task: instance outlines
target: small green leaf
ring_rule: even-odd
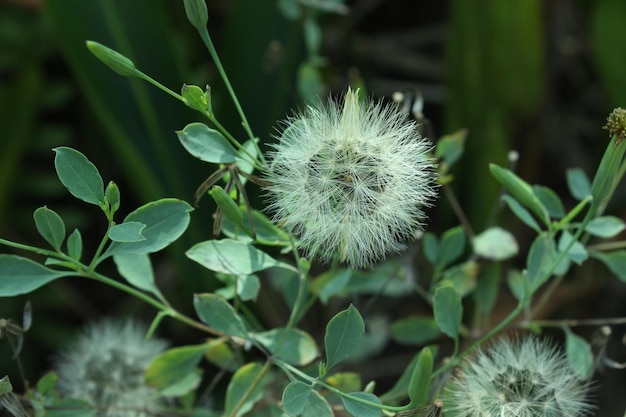
[[[273,267],[283,267],[287,269],[294,269],[290,265],[280,262],[263,252],[255,248],[248,243],[231,239],[224,239],[222,240],[211,240],[202,242],[195,245],[186,252],[187,257],[212,271],[238,275],[248,275],[254,272],[267,269]]]
[[[347,411],[354,416],[359,417],[378,417],[382,415],[382,411],[380,407],[373,406],[357,401],[345,396],[341,396],[341,399]],[[382,406],[382,403],[376,395],[369,393],[358,391],[360,392],[351,392],[350,395]]]
[[[236,284],[236,292],[240,299],[244,301],[256,300],[258,294],[261,287],[260,281],[257,275],[241,275],[237,277]]]
[[[39,233],[56,251],[60,251],[61,246],[65,238],[66,231],[64,223],[60,216],[55,212],[43,205],[34,211],[33,215],[36,226]]]
[[[550,217],[555,219],[559,219],[565,216],[565,211],[561,200],[555,192],[549,188],[544,186],[535,185],[533,188],[534,193],[545,208],[547,212]]]
[[[626,227],[624,221],[619,218],[612,216],[602,216],[593,219],[589,222],[585,228],[585,231],[595,236],[606,238],[610,238],[615,236],[622,232]]]
[[[592,252],[591,255],[605,264],[605,266],[623,282],[626,282],[626,250],[620,250],[607,253],[599,252]]]
[[[319,354],[315,341],[309,334],[299,329],[292,329],[276,328],[271,330],[254,334],[253,338],[266,347],[272,355],[293,365],[303,366],[314,360]]]
[[[473,241],[473,249],[475,254],[485,259],[496,261],[506,260],[516,255],[520,249],[514,236],[508,231],[499,227],[492,227],[487,229],[478,235],[476,235]]]
[[[568,360],[570,367],[581,379],[586,379],[590,377],[593,370],[594,360],[590,345],[584,339],[573,333],[568,327],[565,328],[566,340],[566,351]]]
[[[351,269],[334,269],[325,272],[316,277],[309,287],[314,294],[317,294],[320,300],[324,304],[326,304],[332,296],[340,294],[346,285],[350,280],[352,273]]]
[[[195,294],[193,303],[197,314],[202,322],[221,332],[230,336],[234,336],[246,339],[248,338],[248,333],[244,324],[241,318],[229,303],[223,298],[217,295],[208,293],[204,294]]]
[[[312,386],[300,381],[294,381],[289,383],[283,392],[282,399],[282,408],[285,413],[290,416],[293,417],[299,416],[308,402],[308,398],[312,391]]]
[[[476,280],[479,270],[479,263],[473,260],[469,260],[460,264],[455,265],[445,270],[441,281],[453,286],[456,292],[462,297],[464,297],[474,290],[476,286]]]
[[[72,195],[77,198],[90,204],[99,205],[104,201],[104,186],[103,181],[98,170],[93,163],[88,160],[83,154],[71,148],[65,147],[59,147],[54,149],[56,154],[55,159],[55,166],[57,174],[61,182]]]
[[[145,241],[146,239],[142,233],[146,226],[145,224],[138,222],[131,221],[115,225],[110,228],[108,234],[109,239],[115,242],[125,242],[123,243]]]
[[[529,211],[525,208],[516,200],[512,196],[506,195],[502,197],[502,199],[516,216],[525,224],[534,230],[538,233],[540,233],[541,229]]]
[[[589,255],[587,251],[582,243],[578,241],[574,241],[573,235],[566,230],[561,233],[558,244],[557,248],[560,253],[564,252],[569,245],[572,244],[567,253],[567,258],[576,264],[580,265],[588,259]]]
[[[230,163],[235,162],[237,155],[236,151],[222,134],[218,131],[210,128],[206,125],[202,123],[195,122],[187,125],[183,130],[176,132],[179,140],[185,149],[193,156],[203,161],[213,163]]]
[[[392,338],[397,342],[401,344],[414,345],[421,345],[433,341],[441,335],[441,332],[436,322],[433,318],[419,317],[409,317],[409,318],[397,320],[392,324],[391,331]]]
[[[80,261],[82,254],[82,238],[79,230],[75,229],[68,237],[66,243],[68,254],[73,260]]]
[[[578,200],[581,201],[585,199],[589,196],[591,196],[591,183],[587,175],[582,169],[579,168],[567,169],[567,182],[569,190],[572,196]]]
[[[301,415],[301,417],[335,417],[332,409],[327,401],[321,394],[314,390],[313,390],[308,397],[308,402],[306,403]]]
[[[464,146],[468,131],[465,129],[461,129],[451,134],[442,136],[437,142],[435,153],[436,157],[443,160],[446,164],[448,170],[460,157],[464,151]]]
[[[458,226],[444,232],[441,238],[439,253],[440,255],[437,264],[442,267],[449,265],[461,256],[465,249],[466,237],[462,226]]]
[[[130,284],[138,288],[153,294],[160,294],[155,284],[153,268],[148,254],[118,254],[113,256],[113,259],[121,276],[125,278]]]
[[[51,371],[47,373],[42,377],[41,377],[37,383],[37,390],[38,394],[45,396],[49,392],[55,389],[58,380],[58,376],[53,372]]]
[[[543,232],[537,236],[532,244],[527,259],[527,268],[531,289],[533,292],[547,281],[553,274],[558,273],[559,269],[563,267],[563,262],[568,262],[566,257],[560,264],[555,267],[555,263],[558,256],[554,242],[547,233]]]
[[[233,376],[227,388],[225,402],[225,408],[224,415],[236,417],[244,415],[252,409],[253,405],[263,397],[264,387],[270,379],[265,374],[262,378],[263,366],[257,363],[248,363],[237,370]],[[239,402],[244,401],[242,404]]]
[[[209,346],[204,356],[212,363],[221,368],[234,373],[244,363],[241,363],[241,356],[234,352],[230,345],[230,341],[224,338],[220,338],[209,341]]]
[[[54,404],[54,408],[46,409],[45,413],[45,417],[96,417],[98,410],[94,408],[94,406],[85,400],[69,398],[66,398]]]
[[[451,285],[443,285],[436,289],[433,296],[433,304],[434,316],[437,323],[442,332],[454,339],[458,339],[458,332],[462,319],[463,309],[460,296]]]
[[[163,390],[178,383],[182,379],[186,378],[188,374],[198,373],[197,367],[208,347],[208,343],[207,344],[191,345],[178,347],[170,349],[155,358],[149,366],[145,374],[145,380],[147,384],[159,390]]]
[[[507,282],[509,289],[518,301],[525,299],[531,292],[531,288],[527,273],[522,273],[515,271],[510,271],[507,275]]]
[[[23,257],[12,255],[0,254],[0,297],[10,297],[29,293],[56,279],[73,274],[69,272],[55,271],[47,268],[29,259]]]
[[[125,218],[124,223],[129,223],[134,222],[147,225],[141,232],[145,240],[134,242],[113,242],[103,256],[104,258],[115,254],[128,253],[144,254],[156,252],[166,247],[181,236],[188,226],[190,219],[190,213],[193,209],[189,204],[181,200],[175,199],[160,199],[146,204],[133,211]]]
[[[433,367],[433,356],[429,348],[425,346],[420,353],[409,383],[408,394],[410,401],[410,405],[413,407],[418,407],[424,405],[427,401],[430,390],[430,383]]]
[[[350,307],[334,316],[327,325],[324,339],[327,361],[327,369],[331,368],[351,355],[359,348],[365,329],[364,323],[362,317],[354,306],[350,305]]]

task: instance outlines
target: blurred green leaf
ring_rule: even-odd
[[[519,249],[518,244],[512,233],[500,227],[490,227],[474,237],[473,244],[474,254],[486,259],[497,261],[505,260],[514,256],[518,253]]]
[[[155,358],[146,371],[145,376],[146,383],[160,391],[164,390],[171,386],[178,384],[180,380],[185,380],[191,374],[195,375],[199,378],[200,372],[197,367],[204,354],[208,347],[207,343],[199,345],[191,345],[172,348]],[[189,392],[196,387],[189,385]]]
[[[433,318],[419,317],[411,317],[394,321],[391,328],[391,333],[394,340],[398,343],[412,345],[420,345],[431,342],[440,336],[441,332],[436,322]]]
[[[309,363],[315,359],[319,354],[315,341],[309,334],[299,329],[292,329],[277,328],[267,331],[253,334],[253,338],[265,346],[272,355],[293,365],[301,366]]]
[[[534,193],[545,208],[549,216],[554,219],[559,219],[565,216],[565,211],[562,203],[560,198],[554,191],[547,187],[538,185],[534,185],[533,188]]]
[[[444,232],[441,238],[439,248],[439,257],[437,263],[437,265],[443,268],[458,259],[462,254],[465,249],[466,239],[465,233],[462,226],[458,226]]]
[[[408,392],[410,403],[413,407],[418,407],[425,404],[428,398],[430,389],[430,385],[433,367],[433,356],[429,348],[425,347],[420,352],[409,383]]]
[[[79,262],[82,255],[82,238],[79,230],[75,229],[68,237],[66,242],[68,255],[73,259]]]
[[[246,339],[248,338],[248,332],[241,318],[229,303],[223,298],[215,294],[196,294],[193,301],[196,312],[201,321],[218,331],[230,336],[234,336]]]
[[[256,300],[258,294],[261,287],[260,281],[257,275],[239,275],[236,279],[236,292],[239,297],[242,301]]]
[[[499,262],[491,262],[490,264],[482,268],[481,269],[477,281],[476,289],[473,293],[473,296],[480,311],[487,315],[491,313],[497,299],[499,289],[501,265]]]
[[[592,219],[585,227],[585,231],[595,236],[606,238],[610,238],[615,236],[623,231],[626,227],[625,223],[622,219],[612,216],[600,216]]]
[[[453,339],[458,339],[458,333],[462,318],[463,310],[460,296],[451,285],[445,285],[437,288],[434,293],[433,298],[433,309],[435,319],[441,331]]]
[[[529,211],[525,208],[515,199],[508,195],[502,197],[503,200],[515,215],[525,224],[534,230],[538,233],[540,233],[541,229]]]
[[[313,390],[308,397],[308,402],[306,403],[301,415],[301,417],[334,417],[334,414],[327,400],[317,391]]]
[[[587,251],[582,243],[578,241],[574,241],[573,235],[567,231],[563,231],[560,236],[558,242],[557,248],[560,253],[565,251],[567,247],[571,244],[567,254],[567,258],[576,264],[581,265],[584,261],[588,259],[589,255]]]
[[[254,404],[262,398],[265,386],[270,380],[266,375],[262,377],[263,366],[257,363],[248,363],[237,370],[233,376],[227,388],[226,394],[224,415],[236,417],[241,416],[250,411]],[[244,403],[240,403],[243,399]]]
[[[626,250],[617,250],[619,251],[608,252],[610,253],[596,252],[598,251],[591,252],[591,255],[605,264],[605,266],[623,282],[626,282]]]
[[[572,169],[568,169],[566,173],[568,187],[570,192],[573,197],[580,201],[584,200],[586,198],[591,195],[591,183],[586,173],[582,169],[578,168],[574,168]]]
[[[574,333],[567,327],[565,327],[566,343],[566,351],[568,360],[570,367],[579,377],[579,378],[584,380],[590,377],[593,370],[594,360],[590,345],[582,338]]]

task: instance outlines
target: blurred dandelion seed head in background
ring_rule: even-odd
[[[58,376],[58,392],[65,397],[85,400],[100,410],[96,415],[111,417],[146,417],[162,407],[163,402],[155,390],[145,384],[144,374],[148,366],[156,356],[165,351],[168,343],[159,339],[146,340],[147,328],[132,320],[117,321],[113,320],[106,320],[89,325],[75,342],[59,352],[56,357],[54,369]]]
[[[514,417],[578,417],[589,415],[593,408],[588,402],[587,397],[590,386],[588,382],[579,378],[570,367],[564,354],[552,345],[536,337],[532,336],[518,339],[501,338],[486,350],[480,350],[462,364],[447,386],[444,400],[446,417],[470,417],[491,416]]]
[[[392,105],[359,98],[358,91],[347,90],[343,104],[331,100],[317,108],[309,107],[302,113],[288,119],[279,141],[268,154],[269,166],[266,178],[270,183],[266,190],[269,196],[269,210],[273,215],[274,222],[292,234],[307,253],[324,261],[338,260],[354,268],[366,268],[390,254],[400,252],[421,231],[425,217],[423,210],[436,196],[435,162],[428,154],[432,147],[430,142],[419,135],[416,121],[409,120]]]

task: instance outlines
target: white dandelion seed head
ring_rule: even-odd
[[[144,374],[151,361],[166,349],[167,343],[160,339],[145,340],[147,328],[132,320],[117,321],[106,320],[88,326],[75,342],[59,352],[55,358],[54,369],[58,376],[57,386],[60,394],[66,397],[85,400],[100,410],[95,416],[118,417],[146,417],[163,406],[163,400],[155,391],[144,383]]]
[[[290,118],[280,140],[268,154],[269,168],[266,176],[270,183],[267,190],[274,222],[293,234],[308,253],[325,261],[337,259],[355,268],[370,266],[387,255],[405,249],[407,241],[412,240],[422,227],[425,215],[422,209],[429,204],[436,195],[434,161],[427,154],[433,145],[419,136],[416,122],[407,120],[393,105],[359,100],[358,92],[348,89],[343,105],[332,100],[318,108],[308,107],[304,113]]]
[[[447,386],[444,400],[446,417],[484,417],[488,416],[509,417],[581,417],[590,414],[593,408],[586,399],[590,386],[588,382],[580,379],[570,368],[564,354],[555,347],[533,336],[520,339],[501,338],[486,350],[480,350],[460,367]]]

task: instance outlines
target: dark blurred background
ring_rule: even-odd
[[[487,218],[500,189],[488,172],[488,163],[507,164],[506,153],[514,148],[520,155],[516,171],[529,182],[550,186],[572,207],[565,183],[565,169],[581,166],[591,178],[608,141],[608,134],[601,129],[611,108],[626,104],[626,3],[622,0],[460,0],[437,1],[397,0],[348,0],[348,10],[289,9],[289,1],[261,0],[209,0],[209,30],[254,131],[262,140],[271,140],[279,120],[313,96],[344,92],[347,85],[363,85],[369,95],[388,98],[396,91],[416,87],[424,95],[424,111],[436,138],[464,127],[469,131],[463,161],[453,170],[455,191],[477,232],[494,219]],[[212,85],[214,111],[229,130],[245,141],[245,135],[215,68],[194,29],[187,23],[181,0],[0,0],[0,237],[44,246],[32,223],[32,210],[45,204],[62,215],[69,230],[81,229],[87,254],[93,253],[106,227],[102,213],[71,198],[55,177],[52,147],[74,146],[96,164],[105,180],[118,182],[122,193],[122,215],[151,200],[174,196],[191,202],[194,190],[216,168],[193,159],[183,150],[173,132],[201,117],[169,96],[138,80],[119,77],[94,58],[84,46],[84,40],[96,40],[130,57],[140,69],[177,92],[183,84]],[[150,321],[155,311],[100,284],[65,278],[27,296],[0,300],[0,318],[18,318],[27,299],[33,305],[33,327],[26,336],[22,357],[28,379],[34,383],[48,368],[50,353],[73,336],[82,323],[103,316],[130,314]],[[183,250],[211,236],[211,204],[206,198],[195,212],[188,232],[172,249],[153,258],[160,286],[175,305],[190,315],[191,293],[216,289],[213,276],[184,260]],[[626,287],[597,264],[579,269],[548,309],[545,318],[626,316]],[[608,369],[599,379],[596,396],[601,409],[597,415],[621,416],[626,405],[624,372]],[[457,223],[443,200],[431,213],[430,230],[439,233]],[[0,339],[0,376],[8,373],[18,390],[21,384],[6,341]],[[196,342],[199,336],[173,323],[165,323],[163,331],[176,344]],[[534,235],[509,216],[505,225],[519,237],[523,254]],[[616,342],[609,346],[614,360],[626,361],[622,327],[614,329]],[[606,211],[626,218],[626,195],[621,188]]]

